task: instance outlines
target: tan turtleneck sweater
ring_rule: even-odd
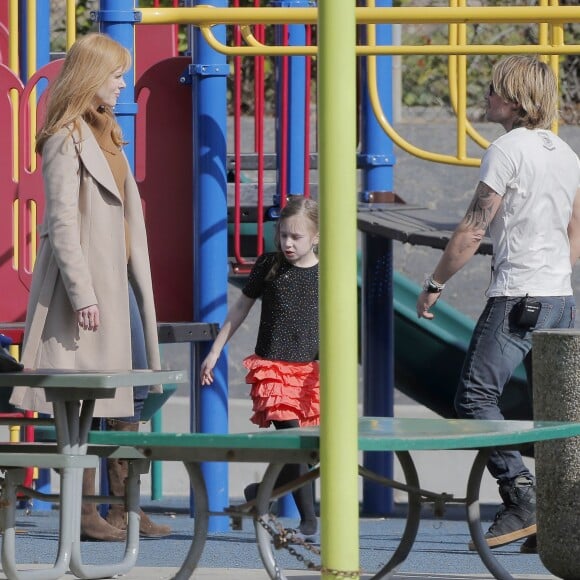
[[[124,204],[125,188],[125,181],[127,177],[128,169],[127,164],[121,150],[114,142],[112,138],[112,131],[114,120],[106,114],[98,111],[94,114],[87,115],[85,119],[89,125],[109,165],[122,200]],[[130,250],[129,239],[128,224],[125,219],[125,234],[127,263],[129,260]]]

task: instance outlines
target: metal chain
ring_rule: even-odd
[[[362,573],[362,570],[354,571],[345,571],[337,570],[325,567],[316,564],[297,551],[292,545],[299,546],[316,555],[320,556],[321,552],[319,547],[296,537],[294,530],[285,528],[272,514],[269,514],[269,522],[262,516],[257,518],[258,523],[265,529],[272,538],[273,545],[277,549],[284,549],[298,561],[304,564],[307,569],[324,573],[330,574],[339,578],[359,578]],[[277,568],[277,579],[279,576],[279,571]]]
[[[315,555],[320,555],[320,548],[302,540],[301,538],[296,538],[294,531],[286,528],[270,514],[267,522],[262,515],[257,518],[258,523],[265,529],[272,538],[273,545],[276,550],[284,549],[298,561],[305,565],[308,570],[320,571],[321,566],[310,560],[295,549],[293,545],[300,546]]]

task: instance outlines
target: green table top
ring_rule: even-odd
[[[580,423],[537,421],[521,421],[461,420],[437,418],[430,419],[361,417],[359,421],[359,450],[364,451],[392,451],[466,449],[513,445],[580,435]],[[90,432],[89,443],[127,445],[139,447],[201,447],[217,449],[320,449],[320,431],[318,427],[277,430],[264,430],[248,433],[218,434],[196,433],[162,433]]]
[[[142,386],[154,384],[173,383],[183,383],[189,380],[188,373],[184,371],[177,371],[169,370],[165,371],[133,370],[105,371],[48,369],[36,369],[13,373],[0,373],[0,386],[8,387],[16,385],[43,388],[65,388],[112,389],[124,386]]]

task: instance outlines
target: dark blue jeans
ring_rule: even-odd
[[[142,321],[140,312],[134,291],[129,281],[129,303],[130,323],[131,337],[132,369],[148,369],[148,364],[145,339]],[[118,419],[123,422],[138,422],[140,419],[145,400],[148,396],[149,386],[142,386],[133,388],[134,410],[134,416]]]
[[[519,328],[513,321],[512,309],[522,298],[512,297],[498,297],[490,298],[476,325],[462,370],[455,401],[455,407],[459,418],[468,418],[497,420],[504,418],[499,407],[499,400],[505,386],[517,366],[524,360],[531,393],[532,378],[531,373],[531,363],[532,331],[538,329],[561,328],[570,328],[574,326],[575,314],[575,301],[573,296],[561,296],[557,297],[536,297],[541,304],[541,310],[536,326],[532,329]],[[493,451],[487,466],[489,470],[499,483],[512,480],[521,475],[531,475],[518,451]]]

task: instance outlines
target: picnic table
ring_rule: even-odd
[[[80,525],[83,468],[97,466],[99,458],[97,454],[88,454],[87,440],[97,399],[114,397],[116,389],[155,384],[188,382],[188,374],[183,371],[126,370],[105,372],[50,369],[39,369],[13,373],[0,373],[0,388],[18,385],[43,388],[47,399],[53,406],[56,437],[56,444],[4,444],[0,450],[0,466],[7,471],[2,487],[2,507],[1,514],[3,529],[2,556],[3,572],[9,580],[54,580],[64,575],[69,569],[79,578],[101,578],[126,573],[135,565],[138,552],[139,532],[138,508],[139,504],[138,476],[130,473],[129,522],[125,554],[122,562],[100,565],[84,565],[80,548]],[[59,468],[61,477],[59,498],[60,506],[59,546],[54,565],[50,568],[20,570],[16,563],[16,535],[15,528],[16,492],[22,476],[22,468],[31,466]]]
[[[513,577],[497,561],[485,541],[480,519],[479,494],[481,479],[492,448],[515,448],[540,441],[580,436],[580,423],[548,421],[511,421],[361,417],[359,421],[359,450],[366,452],[395,452],[401,464],[405,482],[396,482],[361,468],[360,474],[384,485],[407,491],[409,499],[406,526],[399,545],[389,560],[372,578],[390,578],[411,551],[419,527],[422,503],[426,500],[440,505],[448,502],[465,504],[467,520],[474,545],[484,564],[496,579],[509,580]],[[223,513],[235,521],[251,507],[259,550],[265,570],[272,579],[284,580],[285,576],[275,558],[275,549],[288,547],[288,538],[275,527],[270,526],[269,504],[272,498],[292,490],[292,483],[273,493],[276,478],[285,463],[317,463],[319,459],[320,439],[319,427],[266,431],[228,434],[93,432],[89,433],[89,444],[132,446],[148,460],[181,461],[188,471],[195,501],[194,527],[191,546],[174,580],[190,579],[202,554],[207,536],[209,515],[217,515],[209,509],[206,489],[200,463],[211,461],[242,462],[264,462],[269,464],[259,488],[257,499],[243,506],[232,506]],[[421,488],[411,452],[422,450],[477,450],[466,486],[466,498],[454,498],[451,494],[430,492]],[[308,481],[307,477],[295,483],[294,488]]]

